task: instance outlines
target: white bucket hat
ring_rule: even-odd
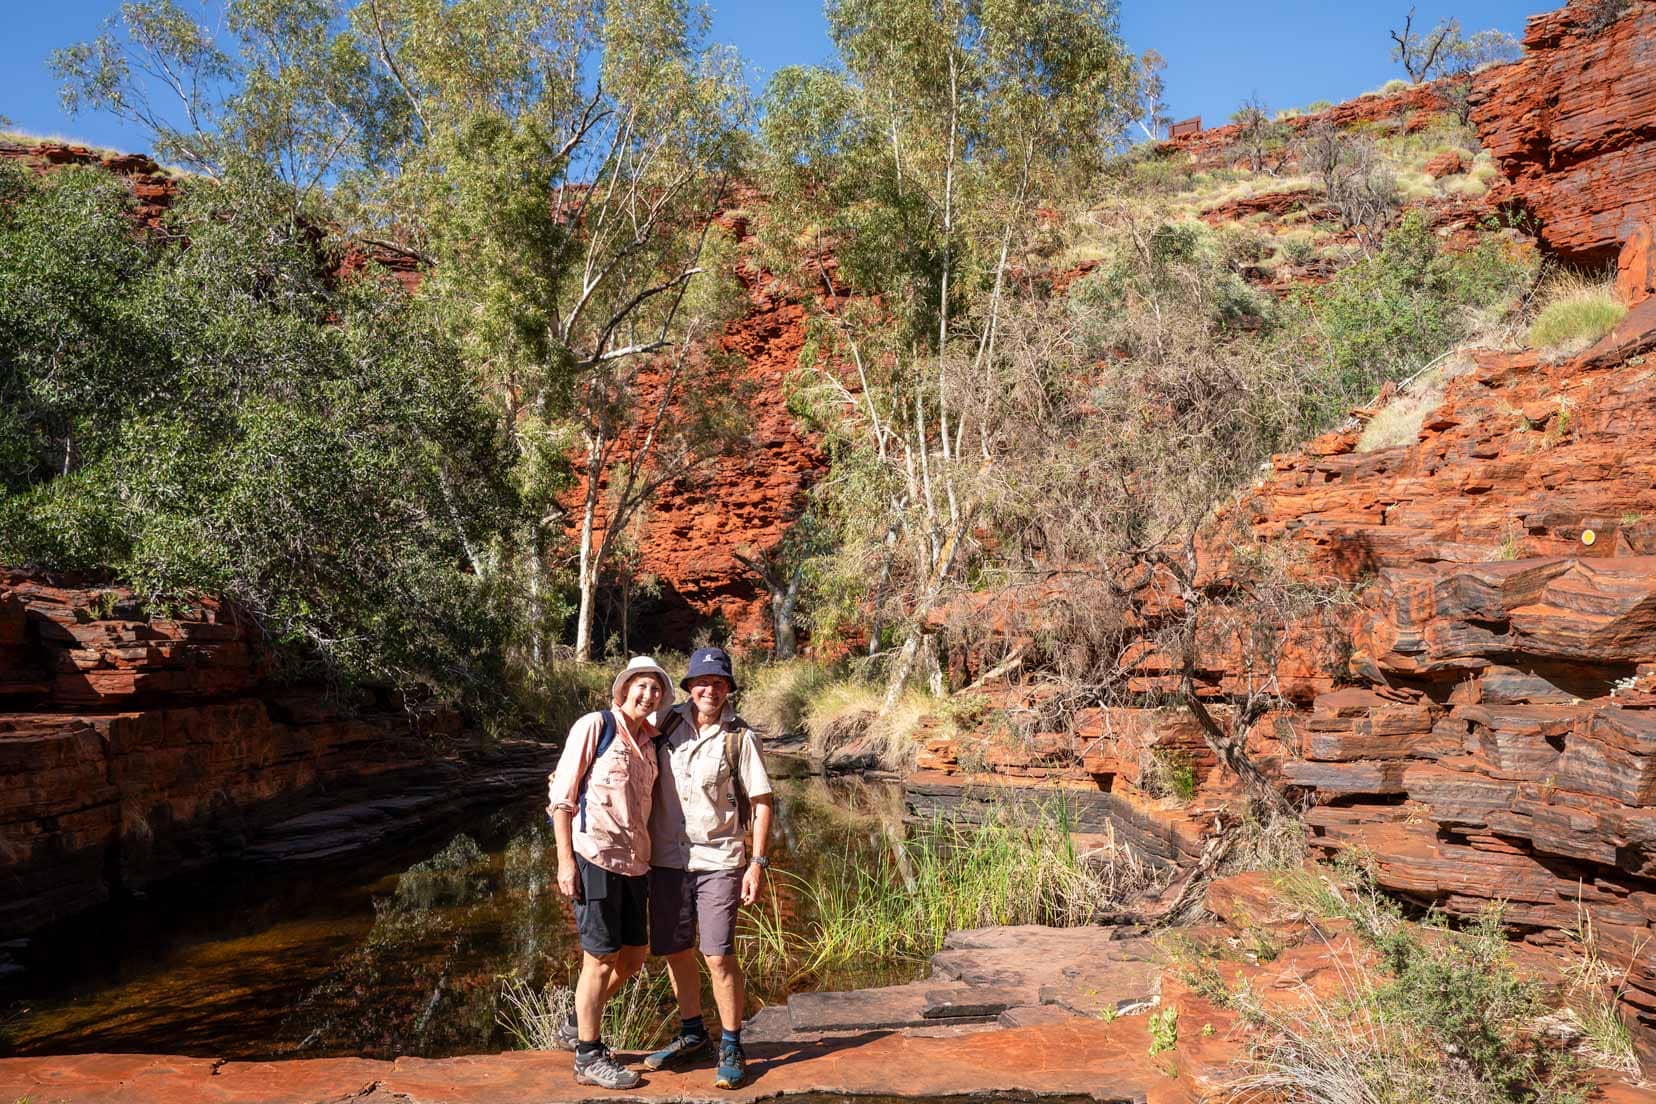
[[[629,660],[625,668],[617,675],[612,684],[611,702],[620,703],[624,685],[631,679],[641,674],[648,674],[654,676],[662,687],[663,698],[657,707],[657,713],[663,712],[674,704],[676,699],[675,691],[669,675],[653,658],[646,656],[636,656]]]

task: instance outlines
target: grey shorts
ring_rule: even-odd
[[[649,876],[650,942],[652,953],[659,956],[675,954],[698,945],[703,955],[726,955],[735,953],[735,924],[740,901],[740,891],[743,869],[692,871],[652,866]]]
[[[608,871],[577,855],[576,859],[581,897],[574,907],[582,950],[597,957],[615,954],[624,946],[645,946],[647,941],[646,931],[648,879],[646,875],[627,876]]]

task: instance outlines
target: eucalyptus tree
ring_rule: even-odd
[[[503,621],[489,581],[461,569],[463,550],[504,530],[516,507],[503,477],[502,438],[479,389],[442,332],[396,285],[371,274],[335,281],[318,262],[315,235],[291,210],[289,189],[241,175],[231,187],[186,181],[162,236],[188,239],[189,249],[174,249],[132,232],[132,198],[123,182],[98,170],[71,168],[42,177],[0,165],[0,562],[120,578],[158,611],[191,594],[216,594],[251,612],[298,668],[492,707],[500,704]]]
[[[706,8],[685,0],[227,0],[223,33],[190,17],[172,0],[131,0],[102,37],[57,55],[70,107],[110,109],[151,128],[160,153],[201,172],[224,176],[245,158],[267,167],[359,241],[406,256],[430,273],[419,294],[483,380],[509,433],[523,516],[515,539],[469,552],[476,572],[511,575],[530,595],[532,648],[537,656],[560,611],[549,597],[565,529],[575,529],[576,650],[589,654],[596,590],[614,537],[664,480],[686,471],[731,441],[733,422],[704,403],[683,404],[685,378],[728,371],[728,359],[696,357],[695,342],[730,304],[729,286],[701,263],[743,148],[749,105],[736,56],[708,45]],[[565,515],[572,452],[584,482],[574,520]],[[639,375],[648,370],[655,382],[646,404],[639,401]]]
[[[789,244],[818,265],[832,251],[852,300],[825,267],[812,281],[823,289],[810,397],[833,430],[841,454],[828,513],[838,521],[843,569],[822,585],[860,603],[874,580],[872,649],[892,644],[887,684],[894,697],[925,655],[924,620],[966,568],[975,525],[994,494],[1007,403],[1018,401],[1014,367],[997,342],[1005,307],[1042,236],[1041,210],[1070,210],[1089,177],[1139,112],[1134,61],[1117,34],[1113,0],[830,0],[828,17],[841,68],[785,68],[769,84],[762,129],[784,234],[806,231]]]

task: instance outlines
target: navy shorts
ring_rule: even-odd
[[[614,954],[624,947],[642,947],[648,944],[648,875],[629,876],[610,872],[577,855],[576,860],[581,898],[574,905],[581,947],[587,953],[600,957]]]

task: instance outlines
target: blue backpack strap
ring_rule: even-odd
[[[579,789],[579,828],[584,831],[586,827],[586,793],[591,774],[597,763],[613,742],[616,732],[616,722],[613,712],[608,709],[600,710],[601,724],[600,737],[593,755],[582,777]]]

